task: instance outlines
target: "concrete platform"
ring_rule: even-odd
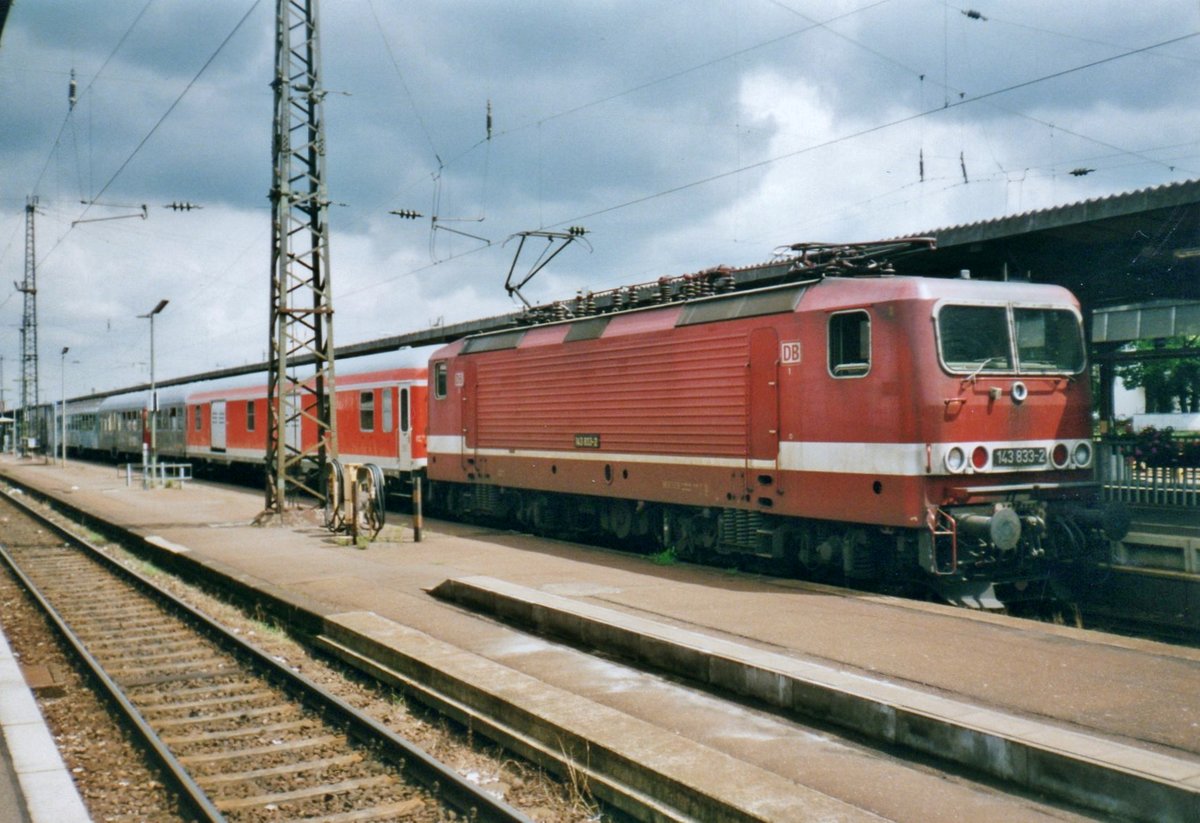
[[[85,823],[91,820],[70,774],[66,768],[57,747],[4,635],[0,632],[0,814],[5,823]]]
[[[1126,817],[1136,817],[1142,809],[1155,808],[1160,819],[1191,820],[1200,810],[1200,761],[1161,754],[925,692],[914,688],[846,672],[832,665],[816,664],[643,618],[482,576],[443,581],[432,593],[440,597],[551,636],[677,675],[719,691],[780,709],[786,713],[820,718],[889,745],[897,745],[955,762],[1012,784]]]
[[[687,566],[657,566],[642,558],[465,526],[438,526],[423,543],[380,543],[362,551],[337,545],[316,523],[267,530],[248,526],[262,505],[262,495],[196,483],[181,489],[129,489],[113,470],[70,463],[67,467],[21,465],[0,463],[9,478],[139,534],[158,551],[260,589],[263,603],[279,604],[306,616],[329,643],[366,657],[397,679],[432,663],[437,649],[458,650],[463,677],[483,702],[498,700],[495,681],[529,713],[557,701],[553,688],[645,722],[660,722],[671,711],[682,736],[705,740],[700,748],[685,746],[674,753],[679,785],[703,792],[716,785],[723,753],[736,752],[762,772],[759,787],[778,784],[780,754],[804,741],[749,742],[730,731],[719,740],[680,707],[658,704],[605,682],[579,683],[579,668],[564,669],[561,655],[512,630],[431,598],[426,591],[450,579],[486,576],[518,588],[515,601],[559,602],[565,615],[592,608],[616,625],[633,619],[734,650],[745,660],[770,661],[763,670],[818,668],[843,683],[870,681],[887,694],[903,693],[921,718],[939,718],[984,729],[983,743],[961,744],[967,750],[1017,736],[1038,742],[1073,739],[1096,761],[1117,759],[1137,772],[1161,770],[1181,801],[1131,794],[1120,805],[1095,809],[1147,819],[1200,819],[1200,651],[938,606]],[[927,819],[1013,819],[996,798],[977,798],[978,809],[933,800],[924,784],[895,812],[897,787],[850,786],[860,807],[898,818]],[[780,819],[784,808],[732,787],[728,819]],[[831,798],[794,788],[790,802],[816,804],[835,817],[860,817]],[[627,747],[615,754],[630,764],[649,760],[654,753]],[[631,729],[626,720],[612,715],[594,728]],[[924,730],[934,750],[959,744]],[[522,721],[515,709],[508,733],[519,735]],[[740,676],[745,683],[769,683],[772,677]],[[561,710],[567,719],[598,711],[590,710]],[[1023,818],[1043,819],[1042,813],[1024,809]],[[638,735],[614,734],[616,744]],[[674,657],[659,643],[662,660]],[[839,776],[817,776],[835,785]]]

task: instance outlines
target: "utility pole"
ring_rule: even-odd
[[[7,409],[4,397],[5,388],[4,375],[4,357],[0,354],[0,418],[5,416]],[[15,439],[15,417],[13,422],[10,426],[8,430],[0,429],[0,453],[6,452],[7,438],[10,430]]]
[[[22,353],[22,390],[20,428],[18,436],[20,452],[25,455],[29,438],[39,433],[30,430],[34,427],[34,417],[38,401],[38,364],[36,288],[35,219],[38,200],[37,196],[29,196],[25,209],[25,262],[23,283],[14,285],[24,296],[24,311],[21,331]]]
[[[268,421],[266,459],[266,516],[281,516],[287,508],[288,493],[303,492],[323,500],[322,483],[306,481],[305,470],[316,469],[309,477],[322,477],[326,460],[337,456],[336,417],[331,399],[335,388],[332,295],[329,275],[327,210],[329,203],[325,183],[324,89],[321,85],[317,0],[277,0],[275,103],[273,147],[273,180],[270,195],[273,213],[272,262],[267,409]],[[300,432],[315,429],[316,439],[304,445]],[[311,358],[315,364],[301,371],[296,361]]]

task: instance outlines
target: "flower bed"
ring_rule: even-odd
[[[1200,467],[1200,436],[1194,433],[1178,434],[1170,427],[1161,428],[1147,427],[1129,439],[1122,442],[1122,451],[1130,462],[1149,468],[1174,468],[1178,467],[1191,468]]]

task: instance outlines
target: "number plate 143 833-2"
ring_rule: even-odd
[[[1045,448],[1039,447],[1028,447],[1024,448],[999,448],[994,450],[992,459],[993,465],[998,467],[1029,466],[1042,465],[1046,463],[1047,452]]]

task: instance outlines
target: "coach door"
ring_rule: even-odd
[[[226,401],[213,401],[210,406],[211,444],[211,450],[223,452],[226,450]]]
[[[476,463],[478,402],[476,378],[476,364],[472,358],[459,358],[454,375],[454,379],[461,398],[462,443],[461,462],[463,470],[470,474],[474,472]]]
[[[779,446],[779,389],[778,385],[779,359],[779,337],[774,328],[761,328],[753,331],[750,336],[749,378],[747,420],[748,461],[747,472],[750,478],[765,471],[773,471],[777,465]],[[764,466],[761,461],[770,461],[770,467]]]
[[[412,471],[412,442],[410,404],[410,388],[402,385],[398,390],[398,417],[399,459],[401,471]],[[385,391],[390,396],[390,388]]]

